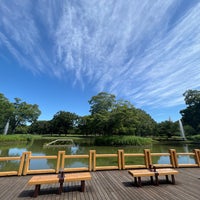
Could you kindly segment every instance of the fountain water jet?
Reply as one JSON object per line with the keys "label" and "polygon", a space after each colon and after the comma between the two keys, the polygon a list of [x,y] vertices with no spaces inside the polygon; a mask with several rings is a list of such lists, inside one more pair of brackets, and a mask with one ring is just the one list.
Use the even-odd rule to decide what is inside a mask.
{"label": "fountain water jet", "polygon": [[183,140],[186,140],[184,129],[182,123],[181,119],[179,119],[179,123],[181,138],[182,136]]}
{"label": "fountain water jet", "polygon": [[4,135],[8,135],[7,134],[9,127],[9,123],[10,121],[9,118],[5,126],[4,131]]}

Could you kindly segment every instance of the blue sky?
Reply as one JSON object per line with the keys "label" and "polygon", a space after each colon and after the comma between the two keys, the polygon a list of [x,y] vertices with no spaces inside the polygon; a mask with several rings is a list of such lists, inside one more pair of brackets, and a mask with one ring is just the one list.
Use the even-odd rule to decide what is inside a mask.
{"label": "blue sky", "polygon": [[1,0],[0,7],[0,91],[11,101],[18,97],[30,104],[38,104],[42,113],[39,119],[44,120],[50,120],[57,112],[62,110],[72,112],[81,115],[88,115],[90,107],[88,101],[93,96],[103,91],[116,95],[117,99],[129,100],[135,107],[143,109],[157,122],[169,120],[175,121],[182,117],[178,112],[186,107],[183,94],[188,89],[200,89],[200,1],[194,0],[125,0],[70,0],[66,1],[58,0]]}

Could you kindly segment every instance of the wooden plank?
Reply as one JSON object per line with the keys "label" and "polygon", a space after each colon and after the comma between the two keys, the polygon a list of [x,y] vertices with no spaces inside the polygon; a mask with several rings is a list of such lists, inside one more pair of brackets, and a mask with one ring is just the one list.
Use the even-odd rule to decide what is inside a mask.
{"label": "wooden plank", "polygon": [[28,183],[29,185],[44,184],[58,183],[59,181],[59,175],[40,175],[42,176],[37,175],[35,176],[34,176],[30,179]]}
{"label": "wooden plank", "polygon": [[81,173],[75,173],[69,174],[65,174],[65,177],[64,178],[65,182],[76,181],[86,180],[90,180],[91,178],[91,174],[88,172],[83,172]]}
{"label": "wooden plank", "polygon": [[127,171],[130,172],[128,173],[135,177],[143,177],[148,176],[146,177],[152,176],[156,175],[154,174],[156,173],[147,169],[142,169],[140,170],[131,170]]}

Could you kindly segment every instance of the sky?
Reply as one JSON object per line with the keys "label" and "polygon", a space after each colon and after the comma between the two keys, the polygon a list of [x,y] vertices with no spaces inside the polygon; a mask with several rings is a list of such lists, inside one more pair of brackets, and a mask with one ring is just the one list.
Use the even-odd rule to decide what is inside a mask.
{"label": "sky", "polygon": [[72,112],[82,116],[90,114],[89,100],[100,92],[105,92],[116,95],[116,99],[129,100],[135,107],[143,110],[151,116],[155,121],[160,122],[171,119],[175,121],[181,118],[179,111],[186,108],[183,94],[187,89],[200,90],[200,0],[194,0],[84,0],[0,0],[0,92],[13,103],[16,96],[29,104],[37,104],[42,113],[38,120],[50,120],[57,112],[62,111]]}

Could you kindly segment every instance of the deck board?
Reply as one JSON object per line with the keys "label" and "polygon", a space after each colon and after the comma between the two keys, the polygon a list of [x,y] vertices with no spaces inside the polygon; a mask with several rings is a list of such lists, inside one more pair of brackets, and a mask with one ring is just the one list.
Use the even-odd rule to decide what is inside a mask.
{"label": "deck board", "polygon": [[91,172],[92,178],[90,181],[86,181],[86,192],[80,192],[80,181],[74,182],[64,183],[64,192],[60,195],[57,194],[58,184],[46,184],[41,186],[41,191],[38,197],[36,198],[31,197],[34,190],[34,186],[30,186],[27,184],[32,175],[20,176],[0,177],[0,199],[5,200],[19,200],[17,199],[25,200],[29,199],[48,200],[62,200],[66,199],[73,200],[129,200],[133,199],[148,200],[167,200],[171,199],[176,200],[200,200],[200,168],[182,168],[178,169],[179,174],[175,175],[176,183],[175,185],[170,184],[165,182],[165,177],[160,177],[159,186],[151,185],[149,177],[142,177],[142,187],[138,187],[134,186],[134,180],[132,176],[128,173],[128,170],[123,170],[103,171]]}

